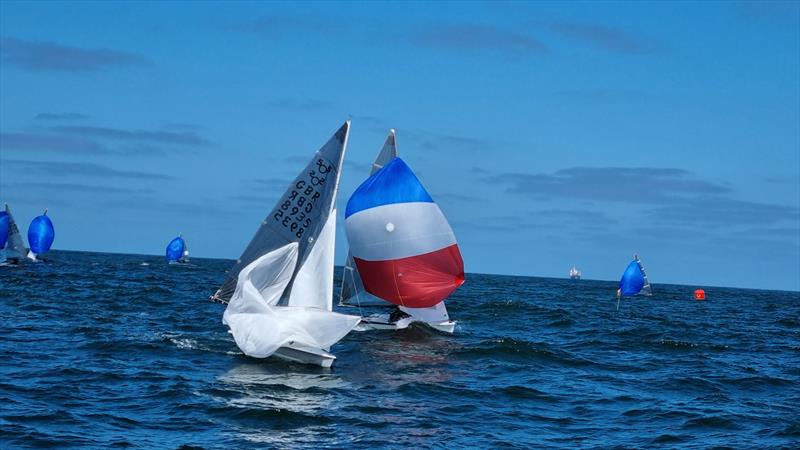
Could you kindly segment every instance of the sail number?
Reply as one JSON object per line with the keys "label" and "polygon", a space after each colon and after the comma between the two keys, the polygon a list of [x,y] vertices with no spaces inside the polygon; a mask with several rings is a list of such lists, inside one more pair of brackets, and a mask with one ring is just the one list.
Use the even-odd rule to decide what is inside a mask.
{"label": "sail number", "polygon": [[297,181],[277,210],[273,215],[274,219],[298,238],[302,237],[306,230],[311,224],[315,206],[322,195],[320,191],[324,186],[328,176],[334,167],[325,163],[320,157],[316,162],[316,170],[310,170],[306,179],[302,179]]}

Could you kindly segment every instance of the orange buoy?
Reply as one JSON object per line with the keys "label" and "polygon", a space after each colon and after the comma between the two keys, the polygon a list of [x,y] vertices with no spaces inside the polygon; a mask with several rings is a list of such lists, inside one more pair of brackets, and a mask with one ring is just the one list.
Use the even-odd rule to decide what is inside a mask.
{"label": "orange buoy", "polygon": [[701,300],[705,300],[706,296],[705,295],[705,291],[702,289],[696,289],[694,292],[694,298],[699,301]]}

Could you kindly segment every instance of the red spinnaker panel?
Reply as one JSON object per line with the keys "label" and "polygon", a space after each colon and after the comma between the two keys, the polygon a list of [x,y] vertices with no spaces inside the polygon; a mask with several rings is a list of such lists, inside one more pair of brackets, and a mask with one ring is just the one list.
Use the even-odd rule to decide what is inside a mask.
{"label": "red spinnaker panel", "polygon": [[436,251],[411,257],[382,261],[370,261],[354,258],[357,267],[367,292],[397,305],[416,308],[431,307],[442,301],[464,282],[464,270],[463,261],[457,245],[452,245]]}

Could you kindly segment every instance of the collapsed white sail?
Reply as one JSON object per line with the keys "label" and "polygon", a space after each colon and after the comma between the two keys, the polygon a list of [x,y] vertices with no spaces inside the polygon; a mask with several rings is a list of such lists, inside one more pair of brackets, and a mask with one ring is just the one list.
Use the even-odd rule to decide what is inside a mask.
{"label": "collapsed white sail", "polygon": [[333,257],[335,242],[335,202],[349,129],[347,121],[328,142],[315,154],[313,159],[290,186],[264,221],[220,288],[212,298],[228,304],[222,320],[229,327],[239,348],[247,355],[262,358],[276,353],[280,356],[283,349],[290,348],[296,352],[298,348],[314,351],[326,351],[358,324],[361,318],[332,312],[333,283]]}

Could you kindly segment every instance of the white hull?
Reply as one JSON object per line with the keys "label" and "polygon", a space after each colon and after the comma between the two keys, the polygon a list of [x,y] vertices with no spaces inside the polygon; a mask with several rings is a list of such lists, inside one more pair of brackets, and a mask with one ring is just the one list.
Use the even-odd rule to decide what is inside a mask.
{"label": "white hull", "polygon": [[372,316],[364,317],[355,330],[358,331],[381,330],[387,330],[394,331],[406,328],[413,323],[426,325],[436,330],[450,334],[454,333],[456,321],[430,322],[416,320],[412,317],[403,318],[395,322],[390,322],[387,315],[374,315]]}
{"label": "white hull", "polygon": [[323,350],[298,344],[291,343],[286,346],[281,347],[272,355],[283,360],[305,364],[314,365],[326,368],[330,368],[336,358],[335,356]]}

